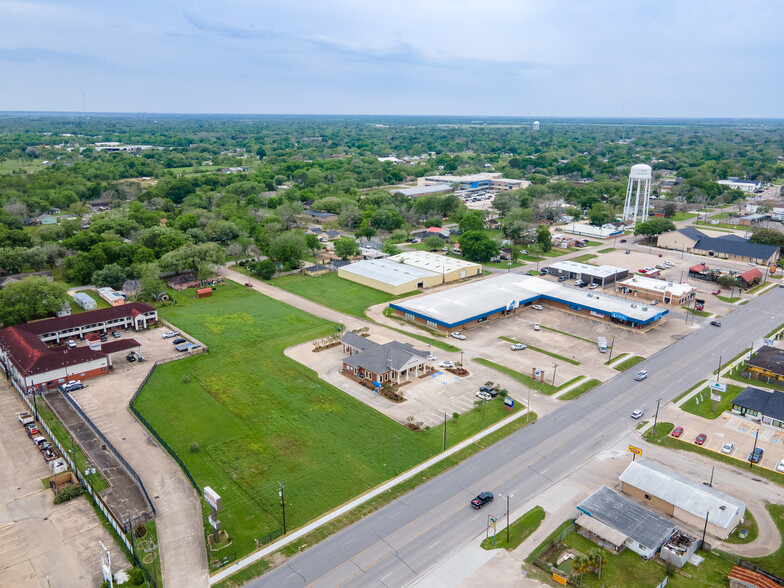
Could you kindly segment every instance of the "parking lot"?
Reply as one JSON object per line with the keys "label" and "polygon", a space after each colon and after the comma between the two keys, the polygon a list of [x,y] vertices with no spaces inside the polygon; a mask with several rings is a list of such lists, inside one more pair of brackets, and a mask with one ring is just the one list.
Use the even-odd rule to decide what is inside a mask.
{"label": "parking lot", "polygon": [[754,465],[774,470],[778,463],[784,459],[784,430],[758,424],[751,420],[729,412],[724,413],[714,420],[705,419],[682,410],[672,405],[668,405],[659,413],[659,419],[683,427],[683,432],[680,439],[687,443],[694,443],[696,437],[701,433],[707,435],[702,447],[719,453],[725,443],[732,443],[735,447],[727,454],[749,465],[747,459],[754,447],[756,434],[758,430],[757,446],[765,451],[760,463]]}
{"label": "parking lot", "polygon": [[54,492],[44,487],[41,480],[51,475],[49,467],[16,418],[16,414],[27,408],[4,381],[0,386],[0,461],[3,465],[3,482],[0,486],[0,586],[99,586],[102,580],[98,540],[110,550],[115,572],[130,566],[107,530],[101,524],[85,496],[59,505],[53,505]]}

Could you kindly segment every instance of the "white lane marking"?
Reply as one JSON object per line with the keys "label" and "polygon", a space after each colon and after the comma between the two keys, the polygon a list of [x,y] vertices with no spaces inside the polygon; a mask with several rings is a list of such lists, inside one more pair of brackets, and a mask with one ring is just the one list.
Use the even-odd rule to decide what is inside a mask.
{"label": "white lane marking", "polygon": [[429,548],[428,546],[428,550],[432,549],[434,547],[440,543],[440,540],[438,541],[430,546]]}

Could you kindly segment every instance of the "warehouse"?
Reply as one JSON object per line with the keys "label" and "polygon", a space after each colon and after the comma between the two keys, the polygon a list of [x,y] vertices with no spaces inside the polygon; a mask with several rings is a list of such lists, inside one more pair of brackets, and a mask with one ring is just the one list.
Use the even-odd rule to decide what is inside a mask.
{"label": "warehouse", "polygon": [[649,301],[676,306],[687,304],[693,299],[696,293],[696,288],[684,282],[670,282],[642,276],[633,276],[616,284],[616,291],[622,294]]}
{"label": "warehouse", "polygon": [[484,322],[516,314],[520,308],[539,303],[594,319],[634,328],[639,328],[656,324],[669,310],[656,307],[649,307],[635,301],[627,301],[615,296],[572,288],[567,288],[555,283],[532,276],[510,273],[415,298],[398,301],[389,304],[395,315],[446,332],[472,327]]}
{"label": "warehouse", "polygon": [[396,189],[390,190],[394,194],[400,194],[412,198],[417,198],[422,196],[435,194],[442,195],[450,193],[454,191],[454,188],[448,184],[439,184],[426,186],[420,186],[408,188]]}
{"label": "warehouse", "polygon": [[563,276],[569,279],[579,279],[589,284],[594,283],[598,284],[603,287],[619,280],[625,279],[630,274],[628,269],[607,265],[597,266],[571,261],[559,261],[551,264],[548,268],[548,274],[560,277]]}
{"label": "warehouse", "polygon": [[402,253],[389,257],[389,261],[400,263],[442,275],[442,283],[447,283],[475,276],[482,275],[482,265],[480,264],[461,259],[454,258],[423,251],[413,251]]}
{"label": "warehouse", "polygon": [[640,500],[648,503],[655,508],[698,529],[707,528],[707,532],[721,539],[726,539],[739,523],[743,521],[746,509],[745,503],[700,482],[692,480],[652,461],[643,459],[632,462],[620,476],[621,491]]}
{"label": "warehouse", "polygon": [[749,242],[749,240],[733,234],[722,235],[717,237],[710,237],[694,227],[686,227],[673,231],[663,233],[657,237],[657,247],[682,251],[744,262],[753,262],[757,264],[766,265],[774,264],[779,258],[779,247]]}
{"label": "warehouse", "polygon": [[434,286],[442,282],[442,276],[435,272],[384,259],[374,259],[361,261],[342,267],[338,269],[338,276],[344,279],[367,286],[395,295],[399,295],[419,289]]}

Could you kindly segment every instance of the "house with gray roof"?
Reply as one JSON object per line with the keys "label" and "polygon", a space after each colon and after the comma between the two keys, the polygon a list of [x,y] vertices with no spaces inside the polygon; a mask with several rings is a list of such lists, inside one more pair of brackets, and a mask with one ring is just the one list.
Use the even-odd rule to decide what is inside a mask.
{"label": "house with gray roof", "polygon": [[696,228],[690,226],[658,235],[657,246],[659,247],[733,260],[745,262],[752,262],[763,265],[768,264],[774,264],[779,258],[779,247],[755,243],[751,243],[748,239],[732,234],[711,237]]}
{"label": "house with gray roof", "polygon": [[752,387],[747,387],[732,400],[732,411],[740,416],[749,417],[772,426],[784,429],[784,392],[774,390],[770,391]]}
{"label": "house with gray roof", "polygon": [[745,503],[712,487],[686,477],[650,460],[640,459],[631,463],[619,477],[622,492],[650,505],[658,510],[698,529],[705,527],[707,518],[707,532],[724,541],[743,519],[747,508]]}
{"label": "house with gray roof", "polygon": [[575,522],[582,534],[606,547],[612,547],[617,553],[627,548],[647,559],[652,558],[677,530],[674,524],[606,486],[603,486],[576,507],[580,514]]}
{"label": "house with gray roof", "polygon": [[347,358],[343,359],[343,372],[351,375],[356,378],[374,382],[399,384],[403,381],[408,381],[412,376],[417,377],[426,370],[428,352],[417,350],[410,344],[393,341],[383,344],[379,344],[349,331],[342,338],[343,351],[350,354]]}

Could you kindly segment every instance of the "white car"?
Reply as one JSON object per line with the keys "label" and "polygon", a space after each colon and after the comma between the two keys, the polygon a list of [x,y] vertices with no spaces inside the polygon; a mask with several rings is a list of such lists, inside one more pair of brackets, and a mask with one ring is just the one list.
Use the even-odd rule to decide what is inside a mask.
{"label": "white car", "polygon": [[448,360],[444,361],[442,361],[439,365],[439,367],[444,368],[453,368],[455,367],[453,362]]}
{"label": "white car", "polygon": [[179,333],[175,331],[168,331],[162,334],[162,339],[167,339],[169,338],[176,337]]}
{"label": "white car", "polygon": [[582,280],[578,279],[579,280],[575,280],[573,284],[578,287],[583,283]]}
{"label": "white car", "polygon": [[640,370],[636,375],[634,379],[637,381],[641,381],[647,378],[648,374],[649,373],[645,370]]}
{"label": "white car", "polygon": [[66,341],[66,344],[68,348],[76,348],[77,346],[76,342],[74,340],[70,339]]}
{"label": "white car", "polygon": [[482,391],[478,391],[475,395],[476,397],[487,401],[492,400],[492,398],[490,394],[486,392]]}
{"label": "white car", "polygon": [[519,350],[523,350],[527,348],[527,344],[518,343],[516,343],[511,345],[511,350],[514,351]]}
{"label": "white car", "polygon": [[639,419],[643,416],[644,412],[643,410],[634,410],[631,414],[630,416],[634,419]]}
{"label": "white car", "polygon": [[451,334],[451,338],[452,337],[459,340],[465,340],[466,338],[466,336],[459,332],[454,332],[452,333]]}
{"label": "white car", "polygon": [[727,454],[731,454],[734,449],[734,444],[731,442],[727,442],[721,447],[721,452]]}
{"label": "white car", "polygon": [[784,459],[782,459],[778,464],[775,469],[779,472],[780,472],[784,473]]}
{"label": "white car", "polygon": [[593,283],[588,286],[589,291],[590,290],[598,289],[599,285],[595,283]]}
{"label": "white car", "polygon": [[543,310],[543,306],[539,305],[540,304],[536,304],[531,306],[532,309],[540,311]]}
{"label": "white car", "polygon": [[426,359],[429,361],[434,361],[438,358],[433,354],[429,354]]}
{"label": "white car", "polygon": [[533,328],[535,331],[539,331],[540,329],[540,325],[537,323],[535,323],[533,324]]}

